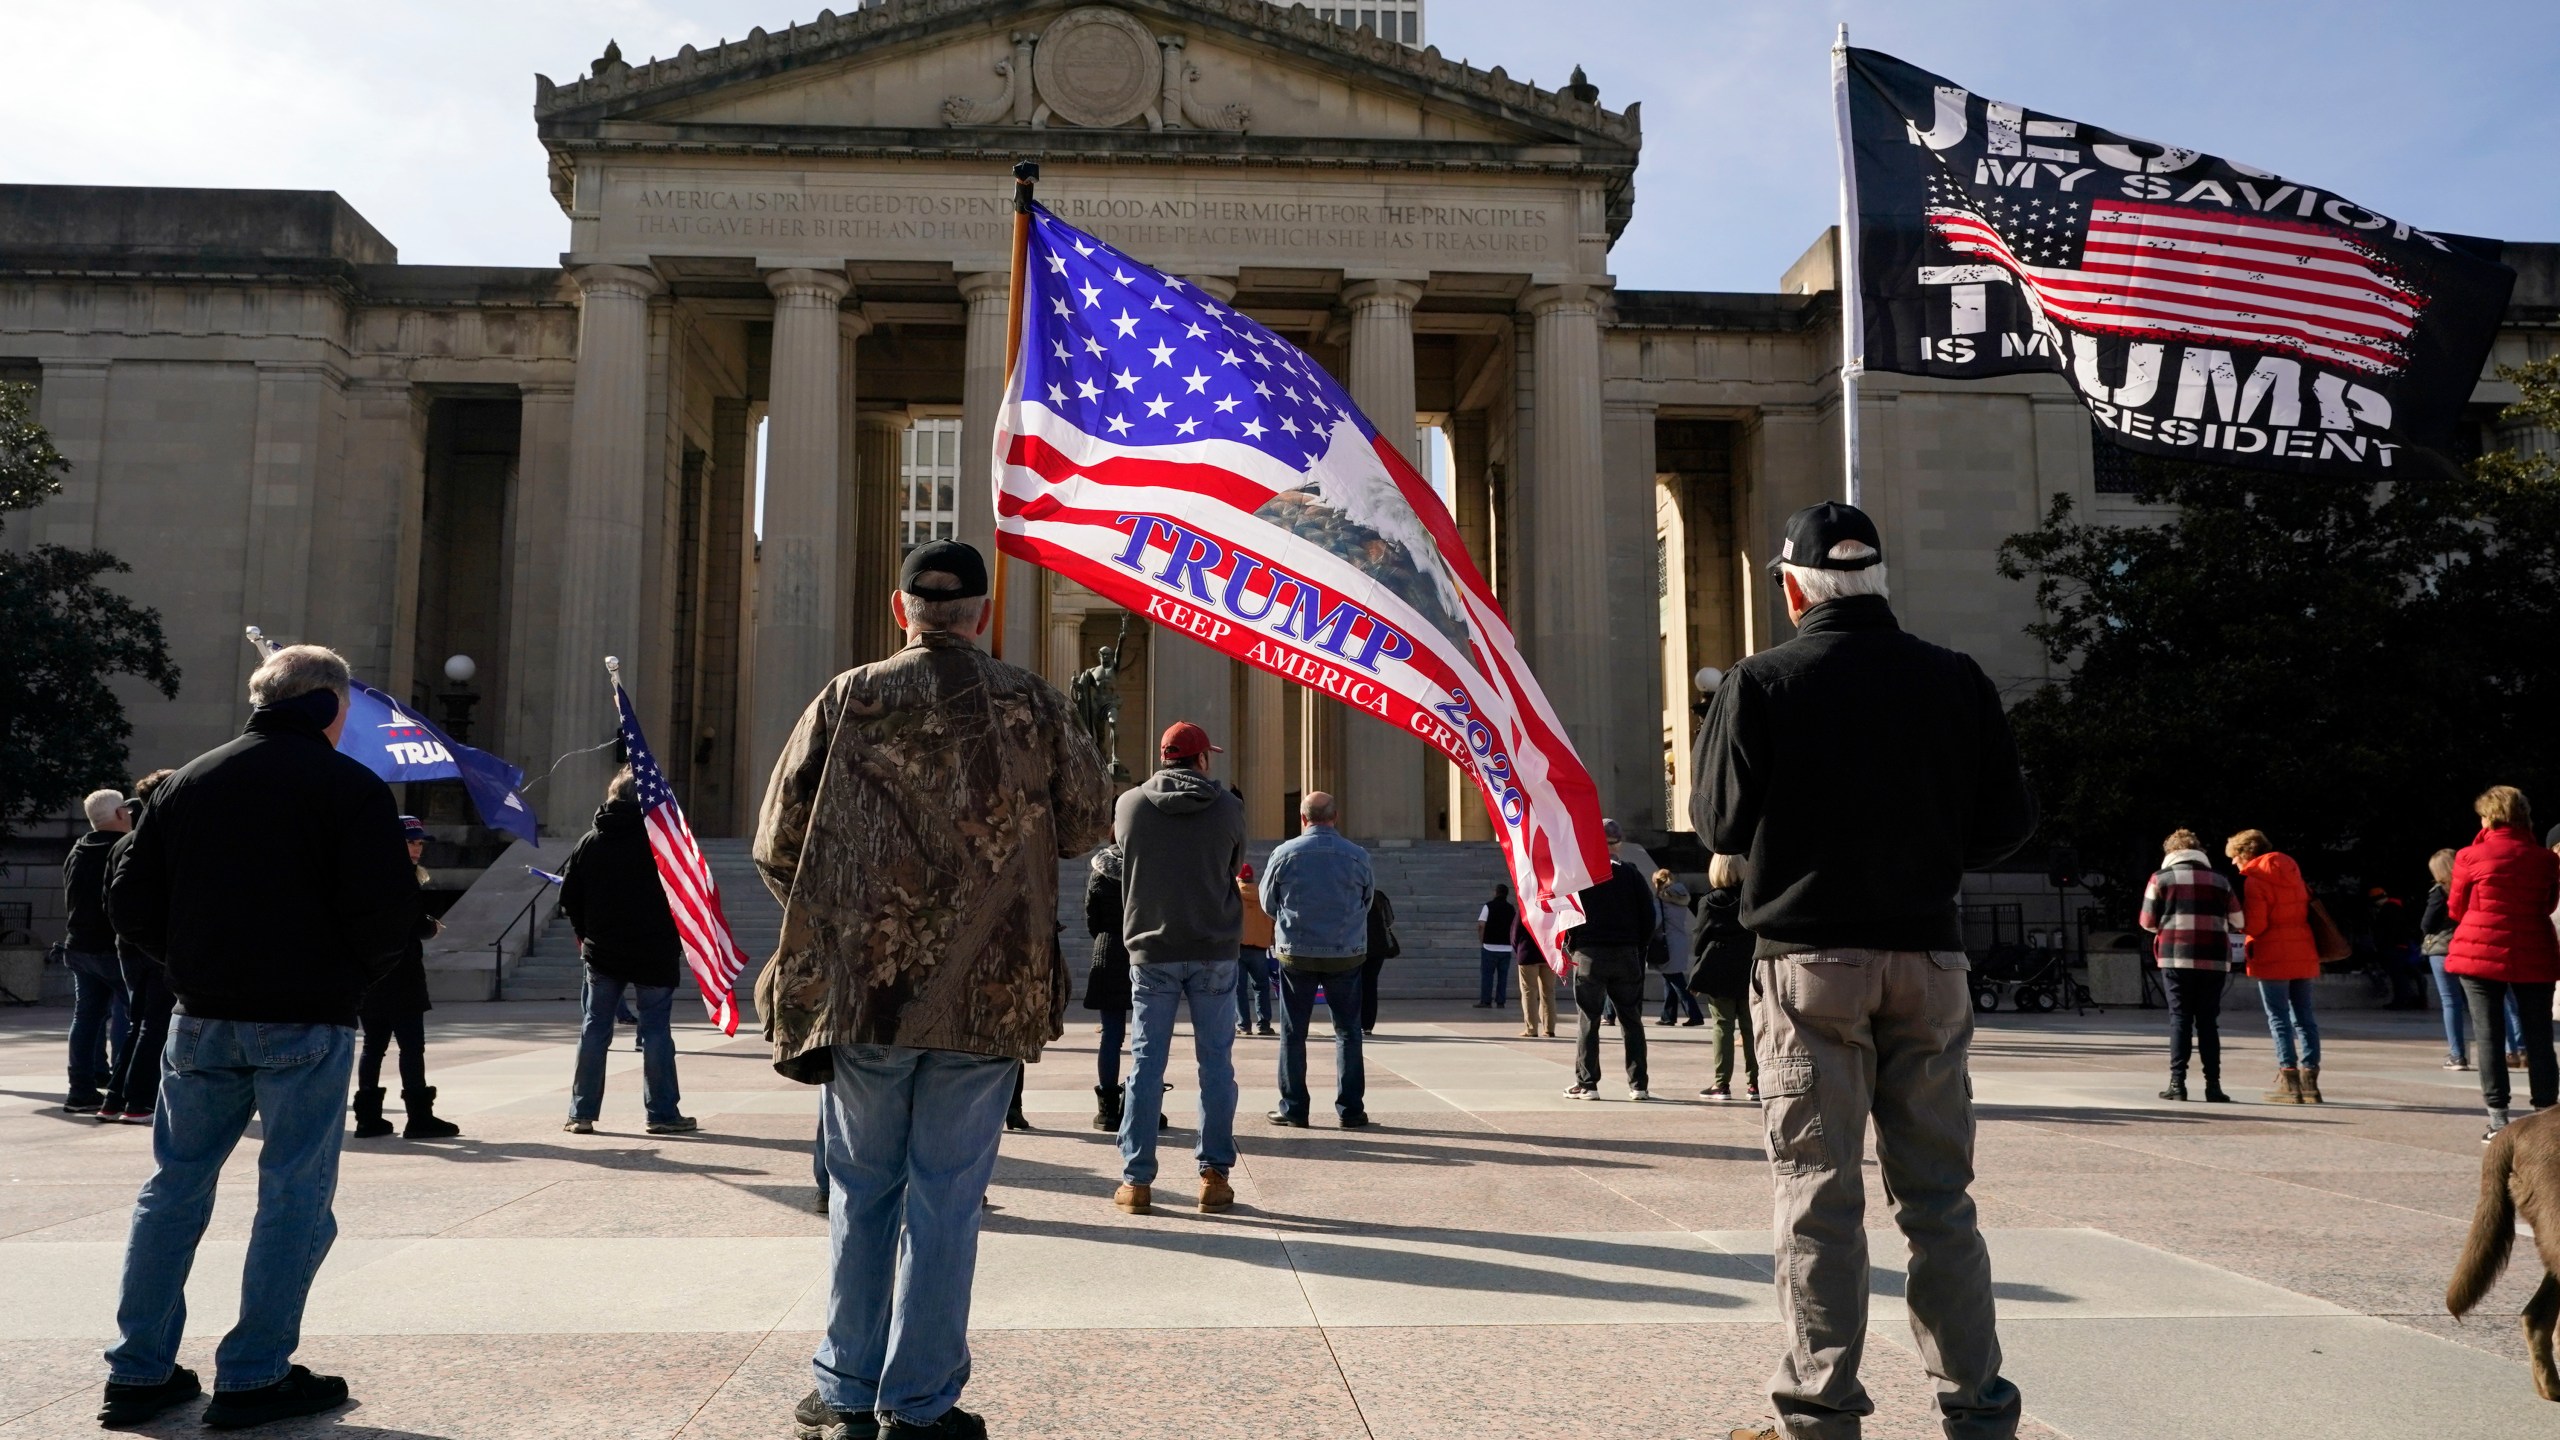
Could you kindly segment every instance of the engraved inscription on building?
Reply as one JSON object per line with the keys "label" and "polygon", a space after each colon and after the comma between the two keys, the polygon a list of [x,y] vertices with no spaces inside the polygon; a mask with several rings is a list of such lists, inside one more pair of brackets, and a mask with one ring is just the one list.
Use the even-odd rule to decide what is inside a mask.
{"label": "engraved inscription on building", "polygon": [[[1525,271],[1566,266],[1572,258],[1574,204],[1570,195],[1505,187],[1229,184],[1212,197],[1189,185],[1122,181],[1084,183],[1067,176],[1043,184],[1042,201],[1062,218],[1166,268],[1285,260],[1313,264],[1410,264],[1421,268]],[[806,254],[830,258],[934,259],[999,268],[1010,241],[1010,198],[996,181],[961,177],[778,175],[768,184],[731,172],[614,171],[609,178],[597,244],[604,250],[658,254]]]}

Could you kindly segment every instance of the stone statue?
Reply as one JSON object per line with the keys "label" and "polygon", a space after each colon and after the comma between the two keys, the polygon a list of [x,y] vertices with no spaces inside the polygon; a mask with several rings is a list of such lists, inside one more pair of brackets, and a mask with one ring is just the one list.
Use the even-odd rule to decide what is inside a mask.
{"label": "stone statue", "polygon": [[1096,663],[1072,677],[1071,698],[1079,723],[1109,763],[1113,780],[1125,781],[1131,778],[1127,768],[1116,757],[1116,731],[1120,700],[1114,683],[1119,672],[1127,668],[1128,615],[1123,614],[1116,643],[1101,648]]}

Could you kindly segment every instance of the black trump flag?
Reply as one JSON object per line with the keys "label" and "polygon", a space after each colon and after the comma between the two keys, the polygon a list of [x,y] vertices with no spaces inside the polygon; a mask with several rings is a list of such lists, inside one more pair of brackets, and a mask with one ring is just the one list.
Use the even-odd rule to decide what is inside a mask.
{"label": "black trump flag", "polygon": [[2446,450],[2484,364],[2515,278],[2495,242],[2431,233],[2320,188],[2236,163],[1983,97],[1879,52],[1852,48],[1836,69],[1856,279],[1851,352],[1867,369],[1959,379],[2048,370],[2064,375],[2114,442],[2138,452],[2313,475],[2390,479],[2413,466],[2413,448]]}

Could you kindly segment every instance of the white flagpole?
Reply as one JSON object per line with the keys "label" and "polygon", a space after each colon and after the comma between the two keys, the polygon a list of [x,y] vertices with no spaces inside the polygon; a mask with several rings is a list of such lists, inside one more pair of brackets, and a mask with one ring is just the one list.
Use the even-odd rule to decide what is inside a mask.
{"label": "white flagpole", "polygon": [[1859,425],[1859,381],[1863,373],[1863,325],[1859,264],[1859,230],[1849,92],[1848,30],[1843,21],[1831,53],[1836,129],[1840,166],[1840,216],[1837,263],[1842,333],[1841,382],[1841,410],[1845,460],[1845,500],[1853,506],[1862,504]]}

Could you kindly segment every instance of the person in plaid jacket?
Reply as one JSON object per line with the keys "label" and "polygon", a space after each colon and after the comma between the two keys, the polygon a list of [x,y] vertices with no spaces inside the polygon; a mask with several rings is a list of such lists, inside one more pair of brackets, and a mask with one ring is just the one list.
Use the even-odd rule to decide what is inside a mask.
{"label": "person in plaid jacket", "polygon": [[2187,1101],[2186,1077],[2191,1045],[2200,1050],[2207,1102],[2228,1104],[2231,1098],[2220,1086],[2219,1014],[2224,988],[2234,961],[2235,940],[2243,933],[2246,912],[2230,881],[2214,870],[2194,831],[2182,827],[2165,839],[2163,865],[2147,884],[2139,919],[2142,928],[2156,935],[2155,956],[2168,997],[2172,1031],[2169,1087],[2159,1093],[2162,1099]]}

